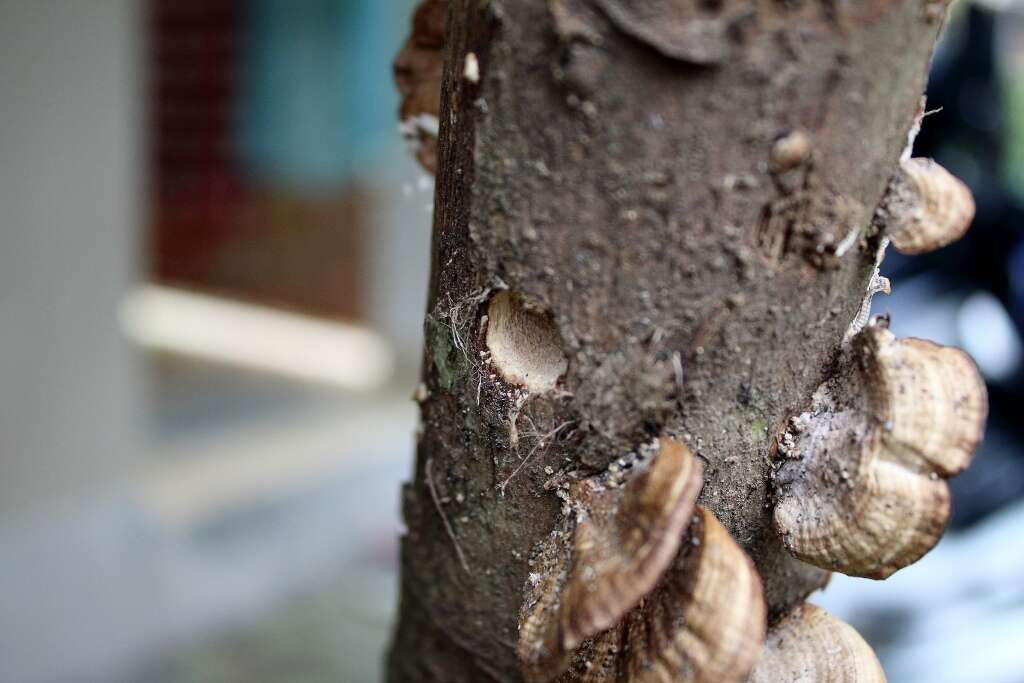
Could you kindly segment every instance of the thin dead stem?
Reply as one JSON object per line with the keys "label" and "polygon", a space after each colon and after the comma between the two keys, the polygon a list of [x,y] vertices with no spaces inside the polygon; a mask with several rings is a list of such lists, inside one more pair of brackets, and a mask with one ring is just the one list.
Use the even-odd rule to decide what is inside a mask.
{"label": "thin dead stem", "polygon": [[459,560],[463,568],[467,573],[471,572],[464,554],[448,518],[444,511],[437,493],[432,474],[432,458],[428,458],[425,464],[425,468],[426,482],[434,504],[443,523],[449,537],[453,544]]}
{"label": "thin dead stem", "polygon": [[487,288],[479,291],[459,303],[455,303],[449,294],[447,309],[440,315],[441,321],[451,332],[453,346],[468,359],[470,360],[469,347],[460,330],[467,322],[463,317],[472,311],[483,301],[487,298],[491,290]]}

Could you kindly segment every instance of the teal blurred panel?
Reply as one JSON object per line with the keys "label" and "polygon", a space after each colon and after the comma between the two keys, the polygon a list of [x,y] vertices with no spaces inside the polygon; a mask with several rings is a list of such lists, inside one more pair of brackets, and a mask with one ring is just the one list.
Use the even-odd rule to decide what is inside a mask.
{"label": "teal blurred panel", "polygon": [[401,0],[252,0],[247,3],[238,100],[238,152],[246,170],[255,180],[298,191],[328,191],[364,173],[379,159],[387,146],[396,144],[395,121],[398,101],[391,77],[391,60],[398,49],[406,23],[406,3]]}

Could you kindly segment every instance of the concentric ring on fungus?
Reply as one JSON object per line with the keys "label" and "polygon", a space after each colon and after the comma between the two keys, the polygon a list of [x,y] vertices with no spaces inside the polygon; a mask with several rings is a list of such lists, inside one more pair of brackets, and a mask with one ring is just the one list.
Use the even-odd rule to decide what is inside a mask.
{"label": "concentric ring on fungus", "polygon": [[881,325],[868,326],[854,338],[847,370],[818,389],[811,411],[796,419],[784,439],[784,461],[776,475],[775,524],[787,548],[799,559],[823,568],[851,575],[880,579],[918,560],[937,543],[948,521],[951,500],[945,479],[967,467],[982,437],[987,410],[986,388],[972,360],[961,350],[918,339],[899,339]]}
{"label": "concentric ring on fungus", "polygon": [[546,540],[533,560],[535,571],[520,618],[519,656],[529,681],[613,681],[680,683],[739,683],[746,678],[759,652],[765,631],[765,605],[760,578],[750,560],[711,513],[694,505],[702,483],[701,463],[677,440],[660,438],[655,455],[634,462],[621,485],[613,472],[574,483],[569,492],[569,503],[575,514]]}

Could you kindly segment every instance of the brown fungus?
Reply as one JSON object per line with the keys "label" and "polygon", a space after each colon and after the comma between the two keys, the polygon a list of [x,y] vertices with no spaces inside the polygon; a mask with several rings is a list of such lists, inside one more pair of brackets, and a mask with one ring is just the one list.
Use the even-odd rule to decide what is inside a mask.
{"label": "brown fungus", "polygon": [[921,254],[943,247],[961,238],[968,228],[975,214],[975,204],[970,191],[966,185],[933,160],[922,158],[909,158],[901,162],[900,172],[892,181],[887,195],[885,208],[888,213],[887,231],[895,250],[905,254]]}
{"label": "brown fungus", "polygon": [[632,462],[623,482],[619,471],[573,483],[569,495],[575,517],[570,520],[571,532],[554,532],[541,556],[548,560],[539,582],[528,585],[528,596],[520,621],[519,655],[530,680],[550,680],[564,671],[574,650],[585,640],[615,624],[652,589],[675,556],[702,484],[702,466],[683,444],[667,437],[658,440],[653,460]]}
{"label": "brown fungus", "polygon": [[844,370],[817,390],[811,412],[796,418],[778,446],[784,461],[776,475],[777,503],[773,518],[787,548],[800,559],[817,566],[851,575],[880,579],[918,560],[937,543],[948,521],[951,500],[945,479],[965,469],[982,437],[987,410],[986,389],[972,360],[962,351],[917,339],[897,339],[888,329],[876,324],[868,326],[853,339]]}
{"label": "brown fungus", "polygon": [[664,437],[657,442],[657,454],[626,463],[627,475],[618,465],[602,475],[575,483],[567,496],[572,513],[568,528],[554,532],[537,555],[521,617],[518,653],[529,681],[593,681],[629,679],[635,681],[742,681],[752,665],[764,635],[764,601],[760,580],[751,562],[712,515],[694,506],[702,483],[701,464],[682,443]]}
{"label": "brown fungus", "polygon": [[752,563],[712,513],[698,506],[682,548],[660,582],[621,622],[584,644],[574,659],[572,668],[560,681],[585,681],[589,683],[740,683],[745,680],[759,656],[765,636],[765,603],[760,578]]}
{"label": "brown fungus", "polygon": [[394,74],[397,87],[402,98],[399,113],[400,128],[404,136],[412,143],[417,161],[430,173],[435,173],[437,164],[437,142],[442,78],[444,62],[445,22],[448,0],[423,0],[413,15],[412,32],[394,62]]}
{"label": "brown fungus", "polygon": [[886,683],[885,674],[873,650],[853,628],[816,606],[804,602],[769,629],[764,649],[747,683]]}

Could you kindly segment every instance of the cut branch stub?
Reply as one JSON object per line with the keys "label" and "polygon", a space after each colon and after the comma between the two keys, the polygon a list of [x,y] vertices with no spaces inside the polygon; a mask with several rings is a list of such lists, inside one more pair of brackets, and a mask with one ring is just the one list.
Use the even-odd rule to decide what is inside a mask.
{"label": "cut branch stub", "polygon": [[931,159],[911,158],[901,162],[900,172],[890,185],[886,201],[888,234],[894,247],[901,253],[914,255],[929,252],[947,245],[961,238],[969,227],[975,213],[975,204],[968,186]]}
{"label": "cut branch stub", "polygon": [[394,63],[394,74],[397,87],[402,98],[399,113],[400,128],[403,136],[412,144],[417,161],[430,173],[436,173],[437,157],[437,143],[442,79],[444,62],[445,22],[449,0],[424,0],[417,8],[413,16],[412,31]]}
{"label": "cut branch stub", "polygon": [[822,609],[805,602],[769,629],[763,652],[747,683],[886,683],[885,674],[873,650],[851,626],[837,619]]}
{"label": "cut branch stub", "polygon": [[855,337],[842,372],[817,390],[811,412],[794,419],[778,445],[784,459],[776,475],[777,501],[774,520],[787,548],[799,558],[817,566],[855,576],[883,578],[919,559],[938,542],[948,520],[951,499],[944,479],[965,469],[982,437],[987,410],[986,390],[974,363],[963,351],[916,339],[897,340],[889,330],[877,324],[869,326]]}
{"label": "cut branch stub", "polygon": [[765,603],[760,579],[752,563],[712,514],[698,506],[684,544],[658,586],[618,624],[582,646],[563,682],[614,683],[625,680],[635,683],[739,683],[745,680],[759,656],[765,636]]}
{"label": "cut branch stub", "polygon": [[572,654],[582,641],[615,624],[652,589],[676,555],[702,483],[702,466],[682,443],[664,437],[657,442],[656,452],[644,458],[643,448],[622,482],[622,475],[615,471],[575,483],[568,494],[575,518],[570,520],[575,529],[554,532],[539,555],[535,582],[527,586],[528,595],[520,621],[519,656],[530,680],[545,681],[555,678],[567,668]]}
{"label": "cut branch stub", "polygon": [[491,362],[505,381],[521,386],[533,393],[542,393],[554,389],[561,376],[566,372],[568,363],[561,347],[561,337],[549,311],[520,295],[503,289],[493,296],[488,304],[486,343],[491,355]]}

